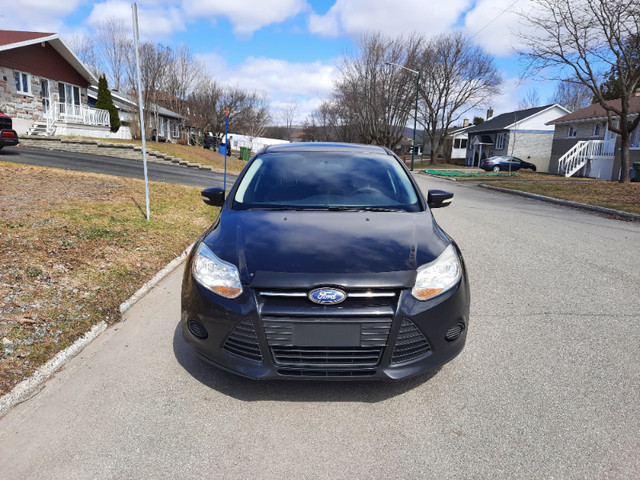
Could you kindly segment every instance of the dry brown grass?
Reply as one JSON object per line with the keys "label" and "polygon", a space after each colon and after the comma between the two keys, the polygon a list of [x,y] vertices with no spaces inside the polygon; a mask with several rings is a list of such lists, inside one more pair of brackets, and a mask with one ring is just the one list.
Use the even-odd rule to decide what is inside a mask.
{"label": "dry brown grass", "polygon": [[144,182],[138,180],[0,162],[0,394],[6,392],[100,321],[116,322],[119,318],[118,306],[198,237],[218,214],[218,209],[206,206],[201,200],[198,188],[158,183],[150,183],[151,222],[145,220]]}
{"label": "dry brown grass", "polygon": [[621,184],[616,182],[598,180],[568,181],[560,179],[555,181],[504,181],[495,182],[485,181],[484,183],[497,186],[576,202],[605,207],[632,213],[640,214],[640,183]]}
{"label": "dry brown grass", "polygon": [[[174,156],[193,163],[199,163],[203,165],[208,165],[220,170],[224,169],[224,156],[211,150],[207,150],[201,147],[149,141],[146,144],[147,149]],[[227,157],[227,170],[232,173],[239,173],[247,162],[234,157]],[[88,138],[86,139],[96,141],[107,143],[122,143],[140,146],[142,142],[139,140],[102,139]]]}

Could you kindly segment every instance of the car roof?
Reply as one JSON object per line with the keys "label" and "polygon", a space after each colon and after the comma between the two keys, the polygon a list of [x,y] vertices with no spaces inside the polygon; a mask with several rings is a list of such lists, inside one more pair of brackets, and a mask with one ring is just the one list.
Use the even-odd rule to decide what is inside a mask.
{"label": "car roof", "polygon": [[314,152],[369,153],[387,154],[391,155],[390,151],[383,147],[374,145],[352,144],[345,143],[301,142],[278,144],[265,147],[262,153],[281,153],[304,152]]}

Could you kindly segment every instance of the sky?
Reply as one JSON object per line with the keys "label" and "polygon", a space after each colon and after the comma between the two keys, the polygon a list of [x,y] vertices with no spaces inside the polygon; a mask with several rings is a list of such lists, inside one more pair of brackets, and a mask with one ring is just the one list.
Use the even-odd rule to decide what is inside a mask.
{"label": "sky", "polygon": [[[341,58],[355,49],[355,43],[363,34],[377,32],[392,36],[416,33],[428,37],[460,28],[493,57],[503,80],[501,94],[492,99],[489,105],[496,115],[518,109],[518,103],[531,89],[535,89],[542,105],[549,103],[556,85],[522,77],[522,65],[514,51],[518,44],[516,33],[522,29],[516,10],[530,7],[530,0],[230,0],[138,0],[138,13],[141,39],[177,47],[185,43],[194,55],[203,62],[212,77],[222,83],[265,93],[270,101],[276,124],[283,111],[295,105],[297,122],[301,123],[331,92]],[[132,26],[131,1],[114,0],[98,1],[76,0],[17,0],[8,13],[0,13],[0,28],[57,33],[69,44],[73,38],[91,34],[96,23],[108,17],[121,18]],[[469,114],[484,116],[485,111]]]}

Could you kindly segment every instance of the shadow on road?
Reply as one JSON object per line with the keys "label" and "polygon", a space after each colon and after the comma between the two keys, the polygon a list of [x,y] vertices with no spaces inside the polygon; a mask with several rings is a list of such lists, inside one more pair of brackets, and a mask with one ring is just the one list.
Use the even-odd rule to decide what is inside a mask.
{"label": "shadow on road", "polygon": [[9,148],[4,148],[0,149],[0,156],[17,156],[21,153],[13,147],[7,147]]}
{"label": "shadow on road", "polygon": [[179,322],[174,332],[173,345],[174,353],[180,365],[192,376],[203,384],[228,396],[244,401],[334,402],[357,402],[376,403],[405,393],[427,382],[439,372],[438,368],[417,377],[398,382],[368,381],[301,381],[279,380],[251,380],[231,374],[207,363],[192,353],[182,337],[181,325]]}

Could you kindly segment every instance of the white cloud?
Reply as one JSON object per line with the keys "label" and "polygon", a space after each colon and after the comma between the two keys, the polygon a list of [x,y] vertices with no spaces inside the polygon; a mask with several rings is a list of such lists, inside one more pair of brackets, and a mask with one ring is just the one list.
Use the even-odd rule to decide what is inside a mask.
{"label": "white cloud", "polygon": [[82,0],[67,0],[63,2],[56,2],[49,0],[21,0],[19,4],[9,9],[9,2],[6,0],[5,7],[1,16],[3,19],[3,28],[9,28],[15,30],[23,30],[56,33],[60,31],[64,24],[64,17],[73,12],[82,2]]}
{"label": "white cloud", "polygon": [[237,35],[250,36],[256,31],[268,25],[282,22],[297,15],[308,8],[306,0],[262,0],[258,2],[251,0],[203,0],[196,2],[189,0],[183,0],[183,10],[192,18],[210,17],[213,22],[219,17],[226,17],[233,25],[234,31]]}
{"label": "white cloud", "polygon": [[333,87],[333,82],[337,73],[336,68],[333,64],[318,61],[309,63],[294,63],[279,59],[250,57],[240,64],[230,67],[222,56],[212,53],[197,56],[204,64],[213,78],[223,85],[238,86],[247,90],[266,93],[274,111],[283,110],[293,102],[297,103],[296,121],[302,121],[324,100],[328,97]]}
{"label": "white cloud", "polygon": [[369,32],[382,32],[391,36],[416,32],[420,34],[429,35],[441,33],[449,29],[455,25],[461,15],[471,4],[471,0],[451,0],[444,2],[432,2],[409,0],[338,0],[325,15],[310,14],[309,23],[309,29],[314,33],[324,36],[333,36],[346,35],[352,37],[356,37]]}
{"label": "white cloud", "polygon": [[[154,2],[152,1],[138,6],[138,19],[140,36],[142,40],[153,40],[155,41],[169,39],[174,32],[186,30],[182,12],[178,9],[169,6],[165,6],[160,2]],[[102,20],[109,18],[114,18],[122,20],[126,25],[132,28],[132,10],[130,2],[122,0],[109,0],[105,2],[94,4],[93,9],[86,21],[87,24],[94,26]]]}
{"label": "white cloud", "polygon": [[479,0],[465,18],[465,25],[470,35],[489,53],[496,56],[509,56],[522,45],[517,32],[526,32],[526,27],[523,26],[519,12],[524,12],[532,8],[532,2],[528,0],[521,0],[517,2],[510,0]]}

